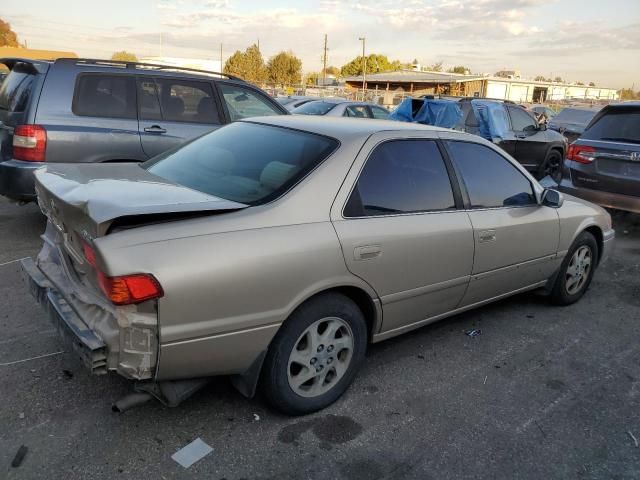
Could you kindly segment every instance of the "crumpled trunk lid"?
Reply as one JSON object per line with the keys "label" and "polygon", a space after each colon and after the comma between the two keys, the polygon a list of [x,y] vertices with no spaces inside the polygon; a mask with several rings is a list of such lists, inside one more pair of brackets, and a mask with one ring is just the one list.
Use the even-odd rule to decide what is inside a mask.
{"label": "crumpled trunk lid", "polygon": [[36,190],[40,207],[54,225],[67,236],[73,232],[88,240],[106,235],[116,221],[131,224],[133,220],[141,222],[175,219],[181,215],[232,211],[246,208],[246,205],[226,200],[184,187],[152,174],[135,163],[113,164],[69,164],[49,165],[36,171]]}

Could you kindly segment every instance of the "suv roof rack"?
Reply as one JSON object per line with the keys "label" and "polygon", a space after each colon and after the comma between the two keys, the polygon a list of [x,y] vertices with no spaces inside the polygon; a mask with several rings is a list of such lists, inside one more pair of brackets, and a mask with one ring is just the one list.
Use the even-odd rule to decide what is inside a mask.
{"label": "suv roof rack", "polygon": [[220,72],[183,67],[150,63],[125,61],[84,58],[58,58],[55,63],[60,62],[80,64],[110,66],[131,69],[141,68],[151,70],[172,70],[221,76],[230,79],[244,81],[239,77],[233,75]]}

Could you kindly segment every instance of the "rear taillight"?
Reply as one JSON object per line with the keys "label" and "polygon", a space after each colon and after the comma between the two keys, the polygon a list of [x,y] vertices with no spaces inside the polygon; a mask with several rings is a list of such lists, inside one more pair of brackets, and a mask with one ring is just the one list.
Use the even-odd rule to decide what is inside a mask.
{"label": "rear taillight", "polygon": [[162,297],[164,293],[158,281],[151,274],[135,274],[123,276],[112,277],[108,277],[98,270],[97,273],[100,287],[111,302],[117,305],[126,305],[139,303],[148,300]]}
{"label": "rear taillight", "polygon": [[588,164],[592,163],[595,159],[595,148],[588,146],[570,144],[567,155],[567,159],[573,161],[584,164]]}
{"label": "rear taillight", "polygon": [[140,273],[122,276],[110,277],[101,272],[97,267],[95,251],[92,246],[83,241],[83,252],[88,263],[95,268],[98,282],[100,287],[110,301],[117,305],[126,305],[139,303],[148,300],[162,297],[164,294],[162,287],[153,275]]}
{"label": "rear taillight", "polygon": [[45,161],[46,146],[47,140],[46,130],[41,125],[19,125],[14,128],[13,143],[13,157],[18,160],[42,162]]}

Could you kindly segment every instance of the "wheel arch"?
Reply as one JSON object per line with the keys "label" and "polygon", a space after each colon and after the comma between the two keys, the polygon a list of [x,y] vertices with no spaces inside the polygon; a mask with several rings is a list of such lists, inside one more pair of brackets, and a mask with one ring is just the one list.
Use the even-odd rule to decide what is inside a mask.
{"label": "wheel arch", "polygon": [[597,245],[598,250],[597,255],[597,264],[599,264],[604,243],[604,237],[602,229],[597,225],[590,225],[582,231],[587,232],[591,234],[595,237]]}

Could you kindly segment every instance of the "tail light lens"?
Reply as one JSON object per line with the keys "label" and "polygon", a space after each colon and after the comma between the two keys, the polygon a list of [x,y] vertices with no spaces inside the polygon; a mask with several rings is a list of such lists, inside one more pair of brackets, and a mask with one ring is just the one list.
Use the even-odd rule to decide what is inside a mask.
{"label": "tail light lens", "polygon": [[568,151],[567,158],[569,160],[584,164],[588,164],[592,163],[595,159],[595,148],[588,146],[579,145],[571,144]]}
{"label": "tail light lens", "polygon": [[127,305],[139,303],[148,300],[162,297],[164,293],[158,281],[151,274],[135,274],[123,276],[109,277],[98,271],[98,280],[101,288],[107,297],[116,305]]}
{"label": "tail light lens", "polygon": [[164,294],[162,287],[153,275],[140,273],[123,276],[110,277],[101,272],[96,265],[96,258],[95,251],[89,243],[83,242],[83,252],[88,263],[95,268],[99,285],[102,290],[110,301],[116,305],[127,305],[139,303],[148,300],[162,297]]}
{"label": "tail light lens", "polygon": [[39,162],[45,161],[47,137],[46,131],[41,125],[19,125],[15,127],[13,137],[13,157],[19,160]]}

